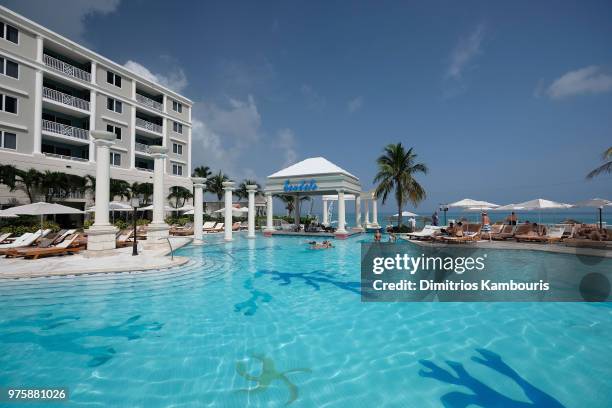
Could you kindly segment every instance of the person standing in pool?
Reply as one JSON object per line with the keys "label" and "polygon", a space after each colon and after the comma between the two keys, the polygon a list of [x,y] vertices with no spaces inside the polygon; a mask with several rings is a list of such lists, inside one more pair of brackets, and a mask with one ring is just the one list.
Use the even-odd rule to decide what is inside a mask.
{"label": "person standing in pool", "polygon": [[374,236],[374,242],[381,242],[382,235],[380,231],[380,230],[377,229]]}
{"label": "person standing in pool", "polygon": [[510,215],[506,218],[506,220],[508,223],[508,225],[516,225],[517,223],[517,217],[514,211],[512,211]]}
{"label": "person standing in pool", "polygon": [[435,211],[432,216],[432,225],[434,226],[438,226],[439,224],[439,220],[438,216],[437,211]]}

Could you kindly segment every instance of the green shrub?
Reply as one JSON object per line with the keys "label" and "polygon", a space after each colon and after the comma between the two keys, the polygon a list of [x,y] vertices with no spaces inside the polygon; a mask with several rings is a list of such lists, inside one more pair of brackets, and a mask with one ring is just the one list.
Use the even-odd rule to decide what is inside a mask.
{"label": "green shrub", "polygon": [[83,224],[83,228],[85,229],[89,228],[93,225],[93,221],[91,220],[85,220]]}
{"label": "green shrub", "polygon": [[[33,233],[40,229],[40,222],[33,222],[31,221],[27,224],[16,223],[2,227],[0,231],[4,233],[11,233],[16,236],[21,235],[28,232]],[[50,229],[54,232],[60,231],[60,226],[56,223],[52,221],[45,221],[43,224],[43,229]]]}
{"label": "green shrub", "polygon": [[128,228],[131,224],[132,223],[128,224],[129,223],[124,220],[120,219],[116,219],[113,225],[119,229],[122,230]]}

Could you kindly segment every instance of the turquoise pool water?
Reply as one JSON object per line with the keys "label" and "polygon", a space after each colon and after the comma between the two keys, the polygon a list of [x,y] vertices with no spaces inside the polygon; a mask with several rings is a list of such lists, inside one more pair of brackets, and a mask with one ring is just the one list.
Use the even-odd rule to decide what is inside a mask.
{"label": "turquoise pool water", "polygon": [[[603,304],[518,303],[361,303],[359,293],[359,238],[336,242],[334,250],[308,251],[302,238],[285,237],[250,240],[240,237],[228,244],[208,238],[207,246],[182,248],[178,254],[192,258],[187,266],[165,271],[6,281],[0,281],[0,386],[65,386],[70,388],[70,406],[173,407],[211,406],[228,407],[260,406],[331,407],[458,407],[471,406],[556,407],[608,407],[612,405],[612,308]],[[519,268],[539,262],[554,267],[610,269],[610,260],[590,265],[575,257],[531,252],[500,251],[490,255],[498,266]]]}

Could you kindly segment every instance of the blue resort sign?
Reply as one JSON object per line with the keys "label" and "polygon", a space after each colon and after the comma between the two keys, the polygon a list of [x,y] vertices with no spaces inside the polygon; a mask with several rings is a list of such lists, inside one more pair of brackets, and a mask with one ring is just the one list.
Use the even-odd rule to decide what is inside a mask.
{"label": "blue resort sign", "polygon": [[303,180],[299,183],[291,184],[291,180],[287,179],[284,184],[284,192],[305,192],[314,191],[318,189],[315,179]]}

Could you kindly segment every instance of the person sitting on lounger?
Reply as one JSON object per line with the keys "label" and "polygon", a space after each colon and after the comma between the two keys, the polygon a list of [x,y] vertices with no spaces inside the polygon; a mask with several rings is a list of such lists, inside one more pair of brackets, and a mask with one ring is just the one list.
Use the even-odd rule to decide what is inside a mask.
{"label": "person sitting on lounger", "polygon": [[460,221],[459,221],[456,226],[453,230],[453,232],[452,236],[458,237],[462,237],[463,235],[463,223]]}
{"label": "person sitting on lounger", "polygon": [[517,217],[514,211],[506,218],[508,225],[516,225],[517,223]]}
{"label": "person sitting on lounger", "polygon": [[374,242],[381,242],[382,235],[380,231],[381,230],[376,230],[374,237]]}
{"label": "person sitting on lounger", "polygon": [[452,235],[454,234],[455,226],[454,222],[451,221],[448,227],[441,229],[441,232],[445,234],[453,236]]}

